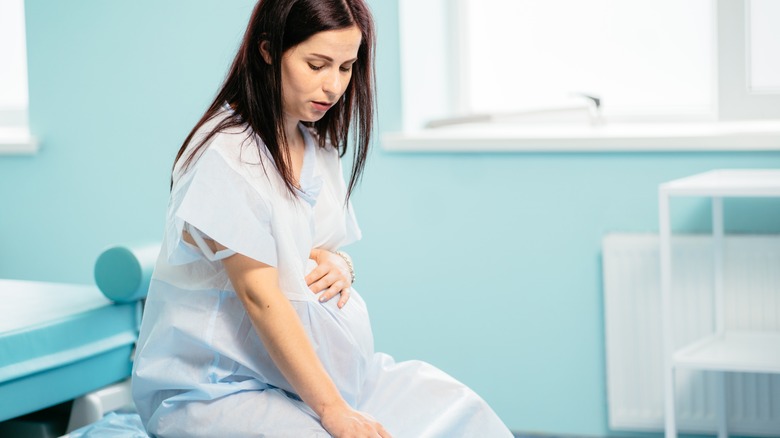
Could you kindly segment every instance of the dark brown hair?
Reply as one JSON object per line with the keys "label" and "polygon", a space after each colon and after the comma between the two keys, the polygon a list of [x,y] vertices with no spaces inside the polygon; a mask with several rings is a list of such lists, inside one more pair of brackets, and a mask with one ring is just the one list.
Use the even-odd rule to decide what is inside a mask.
{"label": "dark brown hair", "polygon": [[347,152],[350,127],[353,117],[357,120],[352,129],[356,135],[351,176],[347,192],[347,200],[362,174],[367,156],[373,124],[374,104],[374,51],[375,37],[372,16],[364,0],[260,0],[254,9],[240,47],[224,82],[212,103],[184,141],[176,157],[175,163],[182,159],[187,146],[201,127],[218,114],[227,102],[235,111],[223,120],[190,150],[185,158],[183,169],[191,164],[198,151],[218,132],[246,124],[248,135],[257,134],[268,149],[275,165],[291,193],[295,193],[293,172],[289,165],[289,151],[281,146],[287,143],[283,123],[281,69],[281,62],[266,63],[261,55],[260,42],[268,41],[268,51],[272,60],[280,60],[285,52],[319,32],[358,26],[362,36],[351,79],[342,98],[318,121],[305,123],[316,131],[320,148],[329,142],[337,148],[341,158]]}

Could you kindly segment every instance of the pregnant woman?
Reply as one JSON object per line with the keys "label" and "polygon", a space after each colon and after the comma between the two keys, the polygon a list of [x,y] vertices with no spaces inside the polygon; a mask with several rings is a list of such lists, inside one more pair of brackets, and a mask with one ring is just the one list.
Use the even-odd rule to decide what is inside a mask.
{"label": "pregnant woman", "polygon": [[[339,249],[361,237],[348,197],[363,171],[372,129],[374,31],[370,12],[363,0],[261,0],[255,7],[241,45],[221,90],[184,142],[175,161],[164,241],[149,290],[133,372],[133,397],[146,430],[152,436],[213,437],[512,437],[505,425],[477,394],[439,370],[421,361],[395,363],[390,356],[375,352],[366,304],[352,286],[354,271],[350,257]],[[343,180],[340,158],[350,149],[353,155],[349,184]]]}

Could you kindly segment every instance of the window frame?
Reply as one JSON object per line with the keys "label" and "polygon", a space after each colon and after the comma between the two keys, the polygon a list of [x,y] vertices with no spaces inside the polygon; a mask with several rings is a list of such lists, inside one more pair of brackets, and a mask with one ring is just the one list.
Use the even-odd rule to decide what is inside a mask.
{"label": "window frame", "polygon": [[[0,155],[36,154],[39,148],[39,144],[38,139],[31,134],[29,126],[29,88],[28,83],[24,83],[28,97],[26,106],[0,108]],[[20,0],[22,11],[21,17],[23,34],[21,43],[25,54],[27,49],[25,31],[26,27],[24,9],[24,0]],[[25,64],[25,73],[29,78],[27,55],[23,60]]]}
{"label": "window frame", "polygon": [[[712,0],[715,21],[713,41],[716,85],[713,114],[670,125],[665,117],[647,118],[633,127],[623,122],[637,122],[629,118],[609,124],[624,126],[594,127],[591,131],[578,126],[557,126],[556,133],[541,126],[521,127],[480,123],[433,129],[424,129],[420,102],[438,102],[461,111],[469,106],[461,87],[468,80],[463,75],[466,69],[460,68],[468,62],[468,54],[458,50],[462,39],[467,38],[468,29],[461,14],[465,0],[436,0],[440,16],[446,17],[448,45],[426,46],[427,50],[439,50],[447,54],[447,71],[461,73],[445,79],[446,89],[415,84],[415,75],[419,75],[421,55],[410,59],[409,50],[413,52],[421,36],[408,21],[415,5],[413,0],[399,0],[399,34],[401,51],[402,131],[387,133],[383,136],[383,147],[388,150],[411,151],[505,151],[509,150],[558,151],[652,151],[731,150],[738,151],[761,150],[780,150],[780,93],[756,93],[749,90],[747,33],[749,0]],[[437,66],[424,65],[423,69],[437,71]],[[426,19],[436,15],[427,10]]]}
{"label": "window frame", "polygon": [[780,89],[773,92],[765,91],[754,91],[750,89],[749,42],[749,9],[751,0],[738,1],[730,0],[717,0],[718,40],[718,50],[717,54],[718,64],[718,90],[717,94],[718,116],[719,120],[744,120],[774,118],[780,119]]}

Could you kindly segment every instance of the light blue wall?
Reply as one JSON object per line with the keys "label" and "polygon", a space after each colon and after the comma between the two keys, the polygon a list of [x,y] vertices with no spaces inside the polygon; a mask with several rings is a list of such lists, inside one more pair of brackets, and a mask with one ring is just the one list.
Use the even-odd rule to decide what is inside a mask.
{"label": "light blue wall", "polygon": [[[780,167],[779,153],[439,154],[390,154],[378,147],[372,152],[364,182],[354,200],[365,238],[353,248],[359,277],[357,285],[371,306],[377,347],[401,359],[418,358],[430,361],[472,386],[490,402],[513,430],[608,436],[605,373],[600,247],[603,234],[614,231],[651,232],[657,230],[656,185],[662,181],[718,167]],[[43,141],[39,155],[0,158],[0,277],[88,283],[96,254],[112,243],[160,239],[162,230],[170,165],[179,145],[220,84],[251,7],[251,0],[210,1],[172,0],[80,0],[65,2],[26,0],[32,129]],[[378,65],[380,133],[398,129],[401,123],[396,0],[372,0],[380,36]],[[776,231],[780,228],[780,207],[768,201],[727,202],[727,222],[734,231]],[[681,202],[675,222],[678,229],[706,230],[707,203]]]}

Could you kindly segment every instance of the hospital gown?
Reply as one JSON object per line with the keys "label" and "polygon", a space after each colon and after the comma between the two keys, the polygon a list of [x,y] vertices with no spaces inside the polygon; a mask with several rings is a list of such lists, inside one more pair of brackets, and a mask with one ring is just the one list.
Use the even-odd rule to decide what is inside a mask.
{"label": "hospital gown", "polygon": [[[347,304],[339,310],[336,298],[321,304],[303,278],[316,264],[308,258],[312,248],[337,249],[359,239],[361,234],[350,205],[344,206],[346,190],[336,149],[319,147],[309,129],[300,124],[306,142],[298,196],[290,195],[261,141],[240,127],[219,133],[200,152],[195,162],[185,171],[179,164],[175,170],[163,243],[150,286],[133,371],[133,398],[146,429],[152,436],[265,437],[328,437],[314,412],[302,401],[275,365],[256,332],[220,261],[236,252],[277,268],[280,288],[292,304],[322,364],[349,405],[374,417],[395,437],[509,437],[513,436],[489,406],[470,389],[431,365],[418,361],[396,362],[388,355],[375,352],[366,304],[354,288]],[[213,253],[205,243],[210,238],[229,249]],[[198,246],[181,239],[184,230],[190,231]],[[215,124],[213,120],[196,135],[196,140]]]}

